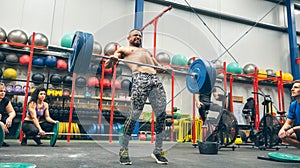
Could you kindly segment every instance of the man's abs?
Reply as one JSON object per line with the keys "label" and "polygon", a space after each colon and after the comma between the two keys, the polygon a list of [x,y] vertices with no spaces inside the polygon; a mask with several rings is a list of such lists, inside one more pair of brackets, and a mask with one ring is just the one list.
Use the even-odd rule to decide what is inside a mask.
{"label": "man's abs", "polygon": [[[127,56],[123,59],[133,61],[138,63],[151,65],[155,65],[150,54],[150,53],[145,50],[139,50],[141,51],[137,51]],[[137,64],[129,64],[128,62],[127,66],[128,65],[132,72],[132,73],[137,72],[144,72],[154,74],[156,73],[156,70],[154,68],[146,66],[142,66]]]}

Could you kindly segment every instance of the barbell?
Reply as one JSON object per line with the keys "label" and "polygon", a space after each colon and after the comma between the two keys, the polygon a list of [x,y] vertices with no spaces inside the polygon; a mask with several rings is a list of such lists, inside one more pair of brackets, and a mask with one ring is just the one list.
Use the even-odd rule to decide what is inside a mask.
{"label": "barbell", "polygon": [[[129,60],[119,59],[117,60],[128,64],[135,64],[143,66],[151,67],[156,69],[160,69],[164,71],[172,71],[176,73],[186,75],[186,84],[189,91],[194,94],[199,93],[210,93],[215,83],[216,79],[216,70],[211,62],[204,60],[200,59],[196,59],[190,66],[186,72],[177,70],[172,70],[162,67],[142,63]],[[93,35],[88,33],[77,31],[75,34],[72,45],[71,54],[68,59],[68,71],[78,73],[86,73],[92,57],[93,53],[94,38]],[[96,55],[108,59],[111,57],[102,55]]]}
{"label": "barbell", "polygon": [[[46,132],[45,135],[51,135],[50,138],[50,146],[53,147],[55,146],[59,133],[59,122],[55,123],[55,124],[53,128],[53,132]],[[15,137],[18,138],[20,136],[20,132],[22,127],[22,123],[20,123],[18,129],[17,129]]]}

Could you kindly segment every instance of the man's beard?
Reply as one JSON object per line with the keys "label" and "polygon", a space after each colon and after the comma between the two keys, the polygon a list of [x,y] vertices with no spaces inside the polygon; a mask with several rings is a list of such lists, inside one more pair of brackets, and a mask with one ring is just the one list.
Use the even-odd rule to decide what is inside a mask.
{"label": "man's beard", "polygon": [[141,44],[139,43],[133,43],[132,45],[136,47],[140,47]]}

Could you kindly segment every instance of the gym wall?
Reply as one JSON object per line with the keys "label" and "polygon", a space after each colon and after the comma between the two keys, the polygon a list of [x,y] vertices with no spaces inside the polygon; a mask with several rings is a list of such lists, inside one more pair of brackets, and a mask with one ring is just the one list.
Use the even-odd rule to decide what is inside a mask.
{"label": "gym wall", "polygon": [[[60,45],[60,39],[67,33],[72,33],[79,30],[93,33],[97,41],[103,46],[109,42],[113,41],[118,42],[122,45],[127,45],[126,38],[129,30],[133,28],[134,22],[134,16],[135,0],[77,0],[14,0],[10,1],[6,0],[0,0],[3,14],[0,17],[1,22],[0,26],[8,32],[14,29],[22,29],[28,34],[35,32],[42,32],[49,38],[50,44],[56,45]],[[203,59],[212,60],[220,56],[225,50],[194,13],[173,8],[161,17],[158,22],[157,37],[157,49],[167,51],[172,54],[182,54],[189,58],[193,56],[198,56]],[[262,69],[268,69],[281,70],[284,72],[290,72],[290,66],[288,34],[272,30],[255,27],[230,49],[230,53],[239,63],[242,66],[248,63],[253,63]],[[202,0],[192,1],[187,1],[194,7],[235,16],[255,21],[259,20],[277,4],[271,2],[258,0]],[[199,15],[211,30],[226,47],[228,47],[238,40],[251,26],[202,15]],[[277,5],[261,22],[283,27],[287,27],[286,11],[285,6]],[[145,0],[144,9],[144,24],[152,19],[166,7],[150,1]],[[182,94],[175,99],[176,105],[185,111],[191,111],[191,94],[185,90]],[[144,36],[143,47],[153,49],[153,27],[151,24],[144,32]],[[179,76],[176,80],[175,85],[175,94],[185,86],[185,81],[183,76]],[[246,98],[248,97],[251,91],[235,88],[234,93],[238,93]],[[233,62],[233,58],[227,53],[219,59],[228,63]],[[167,94],[169,100],[171,95],[170,90],[170,83],[165,79]],[[296,26],[298,31],[300,31],[300,15],[296,13]],[[170,1],[184,5],[187,4],[182,0],[174,0]],[[286,103],[286,109],[290,100],[288,91],[287,90]],[[275,92],[273,97],[275,101],[277,96]],[[296,37],[300,42],[300,36]]]}

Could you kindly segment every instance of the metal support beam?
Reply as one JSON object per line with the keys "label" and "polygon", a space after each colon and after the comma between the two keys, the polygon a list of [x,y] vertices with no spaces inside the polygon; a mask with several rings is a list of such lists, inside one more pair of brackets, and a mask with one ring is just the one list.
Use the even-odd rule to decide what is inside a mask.
{"label": "metal support beam", "polygon": [[135,18],[134,27],[135,29],[139,29],[142,28],[143,24],[143,20],[144,4],[144,0],[135,0]]}
{"label": "metal support beam", "polygon": [[300,78],[299,71],[299,66],[300,65],[296,64],[296,60],[298,57],[297,39],[296,30],[295,20],[294,9],[294,0],[286,0],[287,11],[288,25],[289,42],[290,50],[290,57],[292,76],[293,74],[294,79],[298,79]]}

